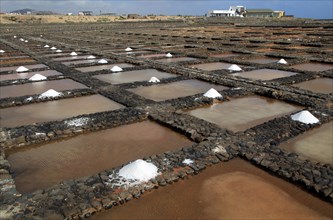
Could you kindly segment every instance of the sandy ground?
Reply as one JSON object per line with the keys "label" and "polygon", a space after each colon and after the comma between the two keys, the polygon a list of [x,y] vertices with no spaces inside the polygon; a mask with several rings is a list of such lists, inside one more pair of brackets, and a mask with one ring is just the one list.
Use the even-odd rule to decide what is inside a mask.
{"label": "sandy ground", "polygon": [[145,16],[141,19],[128,19],[122,16],[79,16],[75,15],[71,16],[63,15],[8,15],[4,14],[0,16],[0,24],[12,24],[29,23],[33,24],[44,23],[91,23],[96,22],[101,23],[122,21],[139,21],[160,20],[171,20],[184,19],[184,16]]}

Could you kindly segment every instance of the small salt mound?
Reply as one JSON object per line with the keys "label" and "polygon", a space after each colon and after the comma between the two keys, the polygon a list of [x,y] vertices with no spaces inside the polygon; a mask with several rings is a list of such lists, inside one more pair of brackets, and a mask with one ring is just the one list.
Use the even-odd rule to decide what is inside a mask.
{"label": "small salt mound", "polygon": [[16,71],[17,72],[25,72],[29,70],[29,69],[23,66],[21,66],[17,68]]}
{"label": "small salt mound", "polygon": [[153,164],[140,159],[139,159],[135,161],[131,163],[130,163],[119,170],[119,176],[123,177],[128,180],[136,180],[144,182],[149,180],[157,176],[158,174],[158,168]]}
{"label": "small salt mound", "polygon": [[51,47],[48,45],[43,46],[46,48]]}
{"label": "small salt mound", "polygon": [[171,53],[167,53],[166,56],[166,57],[171,58],[173,55]]}
{"label": "small salt mound", "polygon": [[151,77],[149,81],[147,82],[156,83],[160,82],[160,80],[159,79],[155,77]]}
{"label": "small salt mound", "polygon": [[43,35],[40,35],[40,37],[43,37]]}
{"label": "small salt mound", "polygon": [[97,62],[100,64],[107,64],[109,62],[107,60],[103,59],[102,59]]}
{"label": "small salt mound", "polygon": [[282,59],[281,59],[276,63],[281,64],[288,64],[286,60]]}
{"label": "small salt mound", "polygon": [[55,51],[57,52],[58,53],[62,52],[63,51],[59,49]]}
{"label": "small salt mound", "polygon": [[205,97],[212,98],[218,98],[223,96],[215,90],[216,89],[212,88],[206,92],[203,96]]}
{"label": "small salt mound", "polygon": [[46,80],[48,78],[40,74],[36,74],[34,75],[30,78],[29,79],[29,80],[34,81]]}
{"label": "small salt mound", "polygon": [[242,71],[242,70],[238,65],[234,64],[232,65],[228,68],[228,70],[233,71]]}
{"label": "small salt mound", "polygon": [[194,161],[190,159],[186,159],[181,162],[184,164],[189,165],[193,163],[194,163]]}
{"label": "small salt mound", "polygon": [[52,89],[49,90],[43,93],[38,97],[40,98],[53,97],[57,97],[62,95],[63,94]]}
{"label": "small salt mound", "polygon": [[72,56],[76,56],[78,54],[75,52],[71,52],[70,55]]}
{"label": "small salt mound", "polygon": [[128,47],[124,50],[127,51],[132,51],[133,49],[129,47]]}
{"label": "small salt mound", "polygon": [[4,50],[0,50],[0,53],[4,53],[5,51]]}
{"label": "small salt mound", "polygon": [[114,72],[118,72],[123,71],[123,69],[117,66],[115,66],[111,68],[111,71]]}
{"label": "small salt mound", "polygon": [[56,50],[57,48],[56,47],[52,47],[51,50]]}
{"label": "small salt mound", "polygon": [[308,111],[307,110],[303,110],[305,111],[302,111],[298,113],[291,115],[292,120],[301,122],[307,124],[314,124],[319,122],[319,120]]}
{"label": "small salt mound", "polygon": [[92,59],[97,58],[95,56],[91,55],[86,58],[88,59]]}
{"label": "small salt mound", "polygon": [[27,43],[29,41],[27,40],[23,41]]}
{"label": "small salt mound", "polygon": [[21,39],[19,40],[23,42],[25,40],[23,38],[19,38]]}
{"label": "small salt mound", "polygon": [[17,38],[17,36],[14,36],[14,38]]}

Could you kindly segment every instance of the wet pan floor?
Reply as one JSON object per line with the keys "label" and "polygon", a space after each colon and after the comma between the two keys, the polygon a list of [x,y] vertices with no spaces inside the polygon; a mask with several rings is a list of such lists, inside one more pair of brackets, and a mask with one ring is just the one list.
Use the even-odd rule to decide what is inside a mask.
{"label": "wet pan floor", "polygon": [[255,70],[247,72],[243,72],[231,74],[231,75],[236,76],[240,76],[244,78],[252,79],[257,80],[269,80],[286,77],[292,76],[298,74],[293,72],[284,71],[269,69],[258,69],[260,70]]}
{"label": "wet pan floor", "polygon": [[326,94],[333,93],[333,79],[331,78],[318,78],[320,79],[316,79],[302,82],[301,83],[293,84],[293,86],[306,90],[307,90],[318,93],[322,93]]}

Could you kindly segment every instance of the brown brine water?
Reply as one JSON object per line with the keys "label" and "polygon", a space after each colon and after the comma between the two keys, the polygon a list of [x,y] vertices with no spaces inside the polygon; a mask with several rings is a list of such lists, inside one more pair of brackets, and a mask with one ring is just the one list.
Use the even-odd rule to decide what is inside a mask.
{"label": "brown brine water", "polygon": [[293,72],[284,71],[269,69],[258,69],[260,70],[256,70],[245,72],[241,72],[232,74],[230,75],[236,76],[240,76],[244,78],[252,79],[257,80],[269,80],[286,77],[292,76],[298,74]]}

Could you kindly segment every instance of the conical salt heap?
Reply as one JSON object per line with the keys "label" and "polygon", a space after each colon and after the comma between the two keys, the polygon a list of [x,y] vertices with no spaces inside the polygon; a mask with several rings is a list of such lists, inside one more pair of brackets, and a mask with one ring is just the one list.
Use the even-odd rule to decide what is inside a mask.
{"label": "conical salt heap", "polygon": [[281,64],[288,64],[286,60],[282,59],[281,59],[276,63]]}
{"label": "conical salt heap", "polygon": [[53,50],[56,50],[58,48],[55,47],[53,47],[49,49]]}
{"label": "conical salt heap", "polygon": [[314,124],[319,122],[319,120],[308,111],[307,110],[303,110],[305,111],[302,111],[298,113],[291,115],[292,120],[301,122],[307,124]]}
{"label": "conical salt heap", "polygon": [[107,60],[103,59],[100,60],[96,63],[103,64],[107,64],[109,62]]}
{"label": "conical salt heap", "polygon": [[167,53],[166,56],[166,57],[171,58],[173,55],[171,53]]}
{"label": "conical salt heap", "polygon": [[147,82],[156,83],[160,82],[160,80],[156,77],[151,77],[149,81]]}
{"label": "conical salt heap", "polygon": [[47,48],[50,46],[48,45],[46,45],[43,47]]}
{"label": "conical salt heap", "polygon": [[72,56],[76,56],[78,54],[75,52],[71,52],[70,55]]}
{"label": "conical salt heap", "polygon": [[59,49],[55,51],[57,52],[58,53],[62,52],[63,51]]}
{"label": "conical salt heap", "polygon": [[158,169],[153,163],[149,163],[143,160],[139,159],[135,161],[131,163],[130,163],[119,170],[119,176],[123,177],[128,180],[137,180],[141,182],[144,182],[149,180],[157,176],[158,174]]}
{"label": "conical salt heap", "polygon": [[14,36],[14,38],[17,38],[17,36]]}
{"label": "conical salt heap", "polygon": [[5,51],[4,50],[0,50],[0,53],[4,53]]}
{"label": "conical salt heap", "polygon": [[223,96],[219,93],[213,88],[209,89],[203,96],[205,97],[212,98],[218,98]]}
{"label": "conical salt heap", "polygon": [[27,43],[29,41],[27,40],[23,41]]}
{"label": "conical salt heap", "polygon": [[92,59],[97,58],[95,56],[91,55],[86,58],[88,59]]}
{"label": "conical salt heap", "polygon": [[56,91],[56,90],[51,89],[43,93],[38,97],[40,98],[53,97],[57,97],[62,95],[62,93]]}
{"label": "conical salt heap", "polygon": [[32,81],[38,81],[45,80],[48,78],[40,74],[36,74],[34,75],[28,79]]}
{"label": "conical salt heap", "polygon": [[133,49],[129,47],[128,47],[124,50],[127,51],[132,51]]}
{"label": "conical salt heap", "polygon": [[112,72],[118,72],[123,71],[123,69],[117,66],[113,66],[111,69]]}
{"label": "conical salt heap", "polygon": [[230,71],[242,71],[242,70],[238,65],[234,64],[232,65],[227,69]]}
{"label": "conical salt heap", "polygon": [[17,72],[25,72],[29,70],[29,69],[23,66],[21,66],[17,68],[16,71]]}

